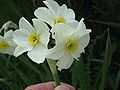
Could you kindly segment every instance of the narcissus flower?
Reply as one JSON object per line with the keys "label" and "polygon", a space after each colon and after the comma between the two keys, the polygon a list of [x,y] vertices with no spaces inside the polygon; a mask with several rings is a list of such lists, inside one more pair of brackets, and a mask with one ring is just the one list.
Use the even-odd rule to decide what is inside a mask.
{"label": "narcissus flower", "polygon": [[73,10],[69,8],[69,10],[65,4],[64,4],[61,6],[57,5],[59,4],[53,0],[47,0],[42,2],[49,8],[44,7],[40,7],[37,9],[36,9],[34,13],[37,18],[42,20],[46,22],[47,23],[52,27],[59,23],[63,23],[71,25],[71,23],[76,23],[77,21],[75,19],[75,14]]}
{"label": "narcissus flower", "polygon": [[76,28],[72,28],[69,26],[65,24],[59,24],[54,27],[54,30],[56,30],[55,38],[56,42],[56,46],[48,51],[46,56],[51,59],[58,60],[57,64],[58,68],[58,70],[64,69],[68,69],[71,65],[73,63],[74,59],[78,59],[79,58],[81,53],[84,52],[84,49],[88,44],[90,40],[90,38],[89,34],[91,31],[90,29],[86,29],[84,22],[83,24],[83,19],[80,20],[82,21],[80,21],[78,26]]}
{"label": "narcissus flower", "polygon": [[19,22],[19,30],[16,30],[13,35],[13,39],[16,44],[17,44],[17,48],[15,50],[14,54],[16,57],[27,51],[28,51],[27,55],[28,55],[30,59],[37,63],[42,63],[45,59],[45,53],[47,50],[47,45],[49,41],[49,29],[45,23],[37,19],[32,19],[34,27],[24,18],[22,17]]}
{"label": "narcissus flower", "polygon": [[6,32],[4,36],[5,37],[0,36],[0,53],[13,55],[16,45],[13,41],[12,38],[13,31],[11,30],[7,32]]}

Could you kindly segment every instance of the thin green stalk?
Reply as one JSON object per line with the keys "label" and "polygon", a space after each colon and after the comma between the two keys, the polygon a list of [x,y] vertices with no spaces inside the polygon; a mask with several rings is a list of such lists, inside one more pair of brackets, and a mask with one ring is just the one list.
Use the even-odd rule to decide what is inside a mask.
{"label": "thin green stalk", "polygon": [[56,68],[56,61],[54,60],[48,59],[47,61],[51,71],[55,82],[56,86],[60,85],[60,81]]}

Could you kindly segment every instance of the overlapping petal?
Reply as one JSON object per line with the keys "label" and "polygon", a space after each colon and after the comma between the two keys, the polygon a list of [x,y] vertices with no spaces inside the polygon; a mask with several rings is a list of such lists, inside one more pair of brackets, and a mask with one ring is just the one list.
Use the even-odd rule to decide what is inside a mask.
{"label": "overlapping petal", "polygon": [[43,63],[45,59],[45,56],[47,49],[45,46],[41,45],[39,45],[35,46],[30,52],[29,50],[27,54],[31,60],[39,64],[39,63]]}
{"label": "overlapping petal", "polygon": [[[83,21],[84,20],[83,17],[80,21],[75,33],[76,36],[79,38],[91,32],[91,30],[90,29],[86,29],[86,27]],[[78,37],[78,36],[79,36],[80,37]]]}
{"label": "overlapping petal", "polygon": [[49,32],[49,29],[47,25],[42,21],[38,19],[32,19],[33,23],[36,33],[41,34],[44,32]]}
{"label": "overlapping petal", "polygon": [[19,20],[19,28],[22,29],[27,30],[29,32],[33,32],[34,30],[33,26],[23,17]]}
{"label": "overlapping petal", "polygon": [[54,26],[53,30],[55,30],[52,32],[55,32],[55,38],[56,42],[63,42],[64,41],[70,36],[74,33],[74,31],[69,25],[63,24],[56,24],[58,25]]}
{"label": "overlapping petal", "polygon": [[74,60],[74,59],[69,53],[65,53],[59,60],[56,65],[58,66],[58,70],[62,71],[60,70],[65,69],[71,68],[70,67],[72,64]]}
{"label": "overlapping petal", "polygon": [[46,22],[47,23],[51,26],[53,26],[53,21],[55,17],[50,11],[50,10],[44,7],[39,7],[39,8],[35,10],[34,15],[39,19]]}
{"label": "overlapping petal", "polygon": [[32,50],[32,47],[23,47],[17,46],[19,47],[16,47],[14,54],[15,57],[17,57],[24,53],[24,52]]}
{"label": "overlapping petal", "polygon": [[13,35],[13,30],[8,31],[6,34],[5,32],[4,38],[8,39],[12,39],[13,38],[12,33]]}
{"label": "overlapping petal", "polygon": [[59,45],[57,46],[53,47],[55,48],[50,49],[46,52],[46,54],[47,52],[46,57],[52,59],[57,60],[61,57],[63,56],[64,52],[64,47],[62,47]]}
{"label": "overlapping petal", "polygon": [[26,31],[28,30],[23,30],[25,29],[21,30],[16,30],[13,34],[13,40],[15,43],[21,47],[23,47],[27,46],[28,48],[31,47],[31,46],[28,41],[29,34],[27,35]]}
{"label": "overlapping petal", "polygon": [[42,2],[51,10],[54,15],[56,15],[57,11],[58,13],[59,7],[58,3],[53,0],[47,0]]}
{"label": "overlapping petal", "polygon": [[48,46],[50,33],[48,31],[44,31],[40,36],[40,43],[43,44],[47,49]]}

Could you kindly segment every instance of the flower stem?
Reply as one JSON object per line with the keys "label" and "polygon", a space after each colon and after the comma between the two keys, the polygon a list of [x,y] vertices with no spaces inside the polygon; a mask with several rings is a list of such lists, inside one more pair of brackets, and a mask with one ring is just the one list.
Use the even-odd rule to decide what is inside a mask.
{"label": "flower stem", "polygon": [[55,60],[47,59],[48,64],[52,73],[56,86],[60,85],[60,81],[56,68],[56,61]]}

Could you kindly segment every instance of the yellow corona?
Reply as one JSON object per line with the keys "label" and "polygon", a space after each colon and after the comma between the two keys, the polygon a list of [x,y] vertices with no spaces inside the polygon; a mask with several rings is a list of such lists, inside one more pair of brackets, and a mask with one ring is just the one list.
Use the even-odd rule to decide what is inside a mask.
{"label": "yellow corona", "polygon": [[9,46],[10,45],[6,42],[0,42],[0,48],[8,48]]}
{"label": "yellow corona", "polygon": [[34,33],[32,33],[29,37],[29,43],[34,46],[35,45],[39,44],[40,42],[40,36],[38,34]]}
{"label": "yellow corona", "polygon": [[65,44],[65,50],[70,53],[74,53],[72,52],[76,51],[77,47],[78,49],[78,45],[77,41],[70,39],[69,38]]}
{"label": "yellow corona", "polygon": [[61,23],[66,23],[64,18],[62,17],[58,17],[60,18],[56,18],[54,22],[54,24]]}

